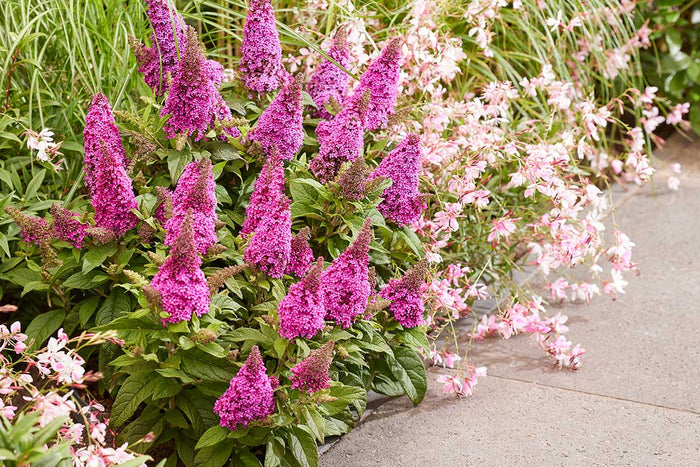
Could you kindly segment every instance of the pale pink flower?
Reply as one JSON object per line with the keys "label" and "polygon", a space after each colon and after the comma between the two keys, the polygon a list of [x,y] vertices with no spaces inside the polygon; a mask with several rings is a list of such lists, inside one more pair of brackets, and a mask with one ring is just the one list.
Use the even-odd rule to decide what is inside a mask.
{"label": "pale pink flower", "polygon": [[507,238],[511,235],[516,232],[517,228],[515,222],[521,219],[519,218],[514,218],[504,217],[492,221],[493,226],[487,238],[489,242],[495,243],[499,241],[503,238]]}
{"label": "pale pink flower", "polygon": [[460,397],[463,395],[464,385],[461,378],[451,375],[439,375],[436,380],[444,385],[443,390],[443,394],[455,394]]}
{"label": "pale pink flower", "polygon": [[689,112],[690,103],[684,103],[682,104],[678,104],[671,108],[669,113],[666,118],[666,123],[670,125],[675,125],[679,124],[683,120],[683,116]]}

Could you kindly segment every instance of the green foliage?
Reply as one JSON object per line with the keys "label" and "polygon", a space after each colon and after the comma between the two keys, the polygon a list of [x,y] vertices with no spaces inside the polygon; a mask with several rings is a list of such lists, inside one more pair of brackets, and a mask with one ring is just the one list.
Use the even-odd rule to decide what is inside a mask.
{"label": "green foliage", "polygon": [[645,3],[645,15],[649,20],[649,26],[654,31],[651,37],[654,42],[654,48],[642,54],[645,75],[651,85],[658,87],[664,95],[675,101],[690,103],[690,121],[695,131],[700,133],[700,71],[700,4],[699,0],[665,0]]}
{"label": "green foliage", "polygon": [[58,431],[64,424],[64,417],[58,417],[41,429],[36,423],[42,414],[36,412],[29,414],[20,414],[11,421],[0,415],[0,460],[3,466],[12,467],[19,467],[27,465],[46,467],[70,467],[72,463],[72,456],[69,442],[59,443],[47,450],[44,444],[57,437]]}
{"label": "green foliage", "polygon": [[[221,252],[203,257],[203,269],[207,277],[227,266],[241,264],[247,241],[238,235],[252,188],[263,164],[237,141],[188,141],[181,147],[165,139],[159,114],[163,99],[156,99],[137,74],[127,43],[129,33],[143,39],[148,33],[142,2],[130,2],[126,8],[109,0],[93,3],[58,1],[36,3],[13,0],[0,8],[9,19],[1,50],[17,57],[4,64],[6,74],[13,65],[9,104],[0,121],[0,147],[10,148],[11,156],[0,162],[0,203],[52,221],[47,209],[55,202],[81,214],[84,221],[92,222],[92,209],[82,179],[82,120],[93,92],[105,91],[115,110],[128,157],[134,156],[134,131],[156,146],[155,158],[137,161],[133,170],[140,223],[153,231],[147,238],[137,228],[104,245],[88,238],[80,251],[59,240],[41,247],[19,241],[19,229],[4,212],[0,218],[0,254],[6,258],[0,267],[0,299],[19,305],[28,334],[38,346],[60,327],[73,334],[83,330],[116,331],[124,346],[108,343],[82,352],[104,374],[98,389],[102,396],[113,398],[110,421],[119,443],[128,442],[136,452],[169,453],[168,465],[205,466],[234,465],[317,466],[317,443],[350,430],[366,408],[366,391],[389,389],[392,395],[406,394],[417,404],[426,392],[426,373],[416,349],[428,347],[424,329],[403,330],[384,309],[345,330],[329,325],[313,339],[285,340],[278,335],[276,307],[296,278],[273,279],[247,269],[227,280],[223,289],[212,296],[210,312],[191,321],[163,326],[159,312],[151,309],[141,288],[151,280],[169,249],[162,243],[166,232],[154,217],[157,201],[155,186],[173,188],[188,162],[210,157],[216,178]],[[370,264],[376,268],[379,286],[414,264],[423,253],[422,241],[410,231],[387,224],[377,209],[385,184],[374,188],[361,202],[344,200],[336,183],[319,184],[306,167],[318,148],[313,132],[317,120],[305,120],[305,145],[298,157],[286,166],[287,193],[292,200],[293,232],[309,226],[314,254],[331,261],[346,249],[368,216],[373,219],[374,239],[370,246]],[[212,406],[238,371],[254,344],[259,347],[270,375],[279,377],[274,415],[231,432],[221,427]],[[336,342],[336,355],[331,367],[332,387],[312,395],[291,389],[290,369],[330,339]],[[66,159],[66,169],[60,173],[35,162],[18,134],[29,128],[54,128]],[[235,113],[252,125],[273,96],[253,101],[237,85],[227,84],[222,93]],[[367,135],[368,164],[376,165],[389,142],[385,135]],[[203,25],[209,45],[217,46],[208,2],[193,2],[191,8],[202,8]],[[203,331],[215,335],[215,340],[202,339]],[[291,30],[281,33],[285,41],[294,36]]]}

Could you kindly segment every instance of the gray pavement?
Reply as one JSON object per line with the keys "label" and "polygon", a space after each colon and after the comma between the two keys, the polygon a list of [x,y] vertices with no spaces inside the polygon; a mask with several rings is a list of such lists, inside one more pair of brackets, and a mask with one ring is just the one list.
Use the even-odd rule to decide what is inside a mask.
{"label": "gray pavement", "polygon": [[[674,138],[660,154],[659,169],[655,184],[618,194],[615,221],[637,245],[632,258],[640,264],[640,277],[628,277],[627,293],[614,301],[600,296],[589,306],[566,303],[549,309],[569,316],[569,339],[587,349],[581,370],[574,372],[551,369],[540,348],[527,336],[518,336],[507,341],[492,339],[474,344],[469,358],[474,364],[488,367],[489,376],[480,379],[473,396],[461,401],[441,394],[441,385],[434,380],[443,370],[429,369],[429,392],[423,404],[414,408],[407,399],[395,399],[379,407],[360,426],[343,438],[321,457],[320,467],[516,465],[675,466],[700,465],[700,257],[700,144]],[[676,193],[665,188],[665,161],[683,163],[682,188]]]}

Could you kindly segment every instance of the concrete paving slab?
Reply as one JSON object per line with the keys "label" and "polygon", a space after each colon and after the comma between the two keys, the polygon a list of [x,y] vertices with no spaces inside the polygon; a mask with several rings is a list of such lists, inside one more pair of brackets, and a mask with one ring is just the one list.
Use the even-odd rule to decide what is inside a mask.
{"label": "concrete paving slab", "polygon": [[546,387],[531,383],[492,377],[481,378],[474,396],[460,401],[440,394],[441,386],[434,382],[437,373],[431,370],[429,394],[424,404],[413,409],[407,399],[398,399],[383,406],[364,423],[342,439],[320,458],[320,467],[423,466],[435,467],[492,466],[549,466],[568,465],[596,466],[692,465],[700,456],[700,418],[695,414],[566,390]]}

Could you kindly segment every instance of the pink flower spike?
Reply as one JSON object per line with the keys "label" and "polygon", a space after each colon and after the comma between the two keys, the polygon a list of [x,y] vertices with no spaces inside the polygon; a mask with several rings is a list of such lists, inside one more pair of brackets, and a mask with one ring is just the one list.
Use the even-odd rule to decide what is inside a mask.
{"label": "pink flower spike", "polygon": [[310,394],[330,387],[331,383],[329,371],[333,356],[334,341],[330,340],[318,349],[311,351],[310,355],[303,360],[291,369],[292,375],[290,379],[292,383],[292,389],[297,389],[308,392]]}
{"label": "pink flower spike", "polygon": [[289,81],[260,116],[254,129],[248,133],[247,138],[251,141],[258,141],[266,152],[270,153],[276,148],[281,159],[290,160],[295,156],[303,144],[302,91],[301,74],[294,79]]}
{"label": "pink flower spike", "polygon": [[266,374],[266,369],[257,345],[251,348],[250,354],[236,376],[231,381],[229,387],[222,396],[216,400],[213,411],[220,417],[220,425],[232,431],[236,430],[240,427],[246,427],[251,421],[263,419],[274,412],[275,408],[274,390],[278,385],[276,378],[270,377]]}
{"label": "pink flower spike", "polygon": [[267,205],[267,211],[255,230],[253,236],[244,253],[244,260],[254,268],[274,278],[282,277],[287,269],[291,253],[291,220],[290,201],[285,195],[280,195],[276,200]]}
{"label": "pink flower spike", "polygon": [[239,65],[239,72],[246,87],[252,91],[260,93],[274,91],[280,87],[288,74],[281,63],[282,52],[277,29],[275,23],[274,11],[270,0],[250,0],[248,12],[245,23],[241,48],[241,59]]}
{"label": "pink flower spike", "polygon": [[[314,110],[313,115],[330,121],[333,117],[326,109],[326,104],[332,99],[341,105],[347,91],[349,75],[334,63],[327,59],[319,65],[307,84],[306,89],[318,108]],[[347,32],[345,28],[341,28],[336,33],[333,39],[332,45],[328,51],[328,56],[344,67],[348,69],[350,53],[347,41]]]}
{"label": "pink flower spike", "polygon": [[386,217],[401,226],[409,226],[418,219],[426,205],[419,190],[419,172],[421,167],[422,151],[419,135],[410,133],[402,142],[385,157],[369,178],[384,177],[392,179],[392,185],[384,190],[382,195],[384,199],[377,208]]}
{"label": "pink flower spike", "polygon": [[215,192],[215,184],[210,160],[205,158],[197,162],[191,162],[185,168],[171,197],[173,209],[171,217],[164,224],[167,233],[164,243],[169,246],[173,245],[180,233],[181,226],[188,212],[190,212],[193,222],[195,244],[200,254],[206,254],[207,250],[217,242],[216,225],[218,218],[216,211],[217,202]]}
{"label": "pink flower spike", "polygon": [[279,335],[288,339],[299,337],[310,339],[323,329],[325,313],[320,285],[320,280],[323,269],[323,258],[319,257],[316,263],[302,280],[290,286],[289,290],[278,306],[279,326]]}
{"label": "pink flower spike", "polygon": [[400,279],[392,279],[381,291],[379,295],[384,298],[391,301],[389,308],[396,320],[405,328],[409,328],[424,324],[423,316],[425,312],[425,306],[423,298],[423,289],[425,285],[425,279],[427,262],[423,260],[418,263]]}
{"label": "pink flower spike", "polygon": [[191,213],[187,213],[180,228],[180,232],[171,249],[170,254],[153,279],[150,285],[161,295],[163,309],[170,316],[162,320],[164,325],[191,320],[193,313],[200,316],[208,312],[210,300],[209,286],[201,269],[201,261],[195,244]]}
{"label": "pink flower spike", "polygon": [[326,314],[326,319],[334,320],[337,324],[345,328],[350,327],[353,321],[365,312],[371,292],[371,286],[369,280],[369,245],[372,238],[372,228],[371,219],[367,218],[361,230],[354,241],[341,255],[337,257],[321,277],[321,286]]}
{"label": "pink flower spike", "polygon": [[96,94],[85,119],[84,138],[85,154],[84,161],[85,181],[90,191],[92,204],[95,210],[95,220],[97,227],[108,229],[119,235],[136,226],[138,220],[131,210],[138,208],[133,190],[132,183],[127,174],[125,168],[127,161],[117,127],[114,122],[110,105],[103,94]]}
{"label": "pink flower spike", "polygon": [[397,86],[399,77],[401,57],[401,38],[395,38],[389,42],[377,58],[373,60],[361,77],[360,82],[353,95],[350,99],[359,99],[366,90],[370,90],[370,103],[364,128],[371,131],[386,128],[390,114],[394,113],[394,107],[397,96]]}
{"label": "pink flower spike", "polygon": [[269,205],[276,202],[280,197],[284,195],[284,187],[285,183],[283,162],[279,157],[274,149],[272,153],[266,160],[262,170],[255,182],[253,192],[250,197],[249,203],[246,209],[246,216],[241,229],[241,234],[244,238],[255,230],[263,217],[269,212]]}
{"label": "pink flower spike", "polygon": [[[170,116],[164,125],[163,129],[169,139],[178,136],[190,137],[194,135],[198,141],[203,139],[214,126],[217,121],[229,121],[231,117],[231,112],[221,96],[217,88],[221,81],[222,68],[220,64],[205,59],[196,31],[191,27],[187,26],[183,47],[184,51],[176,69],[165,104],[161,110],[161,116]],[[228,128],[227,133],[233,137],[240,137],[240,132],[234,128]]]}
{"label": "pink flower spike", "polygon": [[310,231],[308,227],[304,227],[292,238],[290,256],[287,273],[296,275],[298,277],[303,277],[307,272],[314,261],[313,251],[309,245],[309,239]]}

